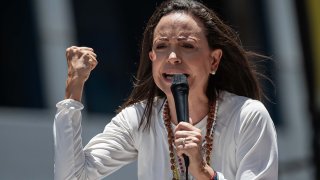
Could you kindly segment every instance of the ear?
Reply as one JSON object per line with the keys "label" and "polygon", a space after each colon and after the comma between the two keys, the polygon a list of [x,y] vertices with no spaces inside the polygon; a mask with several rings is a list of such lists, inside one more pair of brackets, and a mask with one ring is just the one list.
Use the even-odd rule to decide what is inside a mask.
{"label": "ear", "polygon": [[211,55],[211,72],[216,72],[218,68],[221,58],[223,53],[221,49],[216,49],[212,51],[210,57]]}
{"label": "ear", "polygon": [[149,50],[149,58],[152,62],[153,61],[157,58],[156,57],[155,53],[151,50],[150,52]]}

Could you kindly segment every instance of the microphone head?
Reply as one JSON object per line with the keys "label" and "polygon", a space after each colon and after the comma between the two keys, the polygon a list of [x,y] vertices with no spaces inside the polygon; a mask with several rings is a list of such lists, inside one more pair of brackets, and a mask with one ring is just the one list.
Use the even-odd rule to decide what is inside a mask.
{"label": "microphone head", "polygon": [[189,115],[188,100],[189,88],[187,80],[187,77],[183,74],[177,74],[173,76],[173,81],[171,87],[171,91],[174,99],[176,112],[178,122],[184,121],[185,122],[189,122]]}
{"label": "microphone head", "polygon": [[173,80],[172,85],[171,87],[179,85],[185,86],[189,87],[188,86],[187,76],[183,74],[174,74],[173,76]]}

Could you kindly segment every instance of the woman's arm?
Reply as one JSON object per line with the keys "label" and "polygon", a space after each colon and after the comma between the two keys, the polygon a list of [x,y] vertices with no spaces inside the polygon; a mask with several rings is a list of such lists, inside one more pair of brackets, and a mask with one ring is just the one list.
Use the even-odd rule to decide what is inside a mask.
{"label": "woman's arm", "polygon": [[245,106],[242,110],[240,114],[240,120],[235,132],[236,150],[236,163],[238,166],[238,168],[236,176],[236,180],[255,179],[278,180],[278,152],[276,132],[274,125],[270,116],[263,104],[258,101],[253,101]]}
{"label": "woman's arm", "polygon": [[104,132],[99,134],[92,138],[84,149],[82,145],[81,132],[81,110],[83,107],[80,102],[70,99],[66,99],[57,104],[58,111],[55,117],[54,126],[55,167],[55,180],[76,179],[97,179],[108,175],[115,171],[124,165],[129,163],[135,160],[137,156],[137,151],[134,142],[134,129],[127,119],[134,120],[136,114],[132,111],[124,110],[115,117],[112,120],[105,128]]}

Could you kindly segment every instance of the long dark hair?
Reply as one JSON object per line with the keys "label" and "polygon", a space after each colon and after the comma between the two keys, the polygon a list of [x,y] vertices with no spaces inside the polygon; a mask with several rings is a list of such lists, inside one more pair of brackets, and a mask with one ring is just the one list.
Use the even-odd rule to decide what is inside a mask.
{"label": "long dark hair", "polygon": [[205,28],[205,33],[210,49],[221,49],[223,52],[219,67],[215,75],[210,75],[206,94],[209,100],[212,101],[216,98],[221,90],[225,90],[241,96],[245,96],[254,99],[261,100],[262,92],[257,79],[259,76],[254,65],[249,62],[250,57],[257,55],[254,53],[245,51],[238,36],[233,29],[224,23],[222,21],[213,11],[201,3],[193,0],[169,0],[162,3],[155,11],[149,20],[143,34],[140,55],[140,62],[137,73],[133,91],[125,103],[120,108],[118,112],[130,105],[142,101],[146,101],[146,106],[140,123],[140,127],[147,121],[144,127],[145,128],[149,129],[150,125],[153,102],[155,97],[165,97],[165,95],[156,85],[152,76],[152,65],[148,54],[152,47],[154,29],[162,17],[170,13],[177,12],[183,12],[188,13],[199,19],[203,24]]}

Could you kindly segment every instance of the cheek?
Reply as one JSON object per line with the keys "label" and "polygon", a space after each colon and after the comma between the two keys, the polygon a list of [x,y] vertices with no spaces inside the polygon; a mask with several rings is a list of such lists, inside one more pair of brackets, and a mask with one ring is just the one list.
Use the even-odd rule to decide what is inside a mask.
{"label": "cheek", "polygon": [[156,67],[155,63],[153,61],[152,64],[152,73],[153,77],[155,77],[155,73],[157,68]]}
{"label": "cheek", "polygon": [[156,71],[160,70],[159,69],[159,62],[155,60],[153,60],[152,63],[152,70],[153,74],[157,72]]}
{"label": "cheek", "polygon": [[211,69],[210,64],[206,64],[202,69],[203,74],[209,76],[210,72],[211,74]]}
{"label": "cheek", "polygon": [[212,61],[211,63],[210,57],[205,56],[204,58],[203,56],[201,63],[200,62],[199,67],[203,67],[201,68],[203,73],[207,75],[209,75],[211,72],[212,66],[211,68],[212,64]]}
{"label": "cheek", "polygon": [[205,75],[209,75],[211,71],[211,65],[209,59],[208,61],[206,57],[201,57],[190,61],[190,65],[194,72],[198,74]]}
{"label": "cheek", "polygon": [[161,71],[161,62],[159,61],[153,61],[152,64],[152,74],[154,82],[158,88],[166,94],[170,93],[171,92],[170,90],[170,86],[169,89],[167,85],[162,79],[162,75],[160,71]]}
{"label": "cheek", "polygon": [[160,63],[156,61],[152,61],[152,75],[154,80],[157,85],[159,84],[159,77],[160,79],[159,75],[160,67]]}

